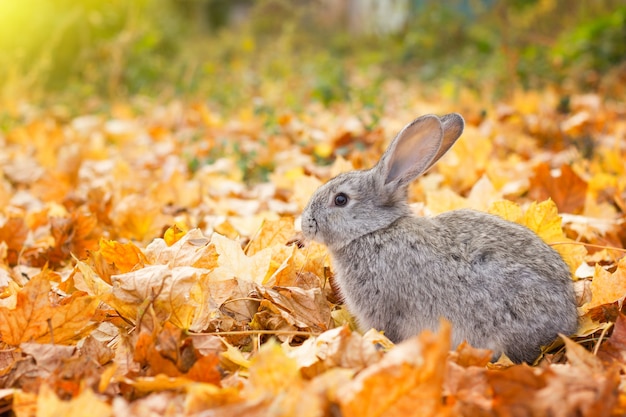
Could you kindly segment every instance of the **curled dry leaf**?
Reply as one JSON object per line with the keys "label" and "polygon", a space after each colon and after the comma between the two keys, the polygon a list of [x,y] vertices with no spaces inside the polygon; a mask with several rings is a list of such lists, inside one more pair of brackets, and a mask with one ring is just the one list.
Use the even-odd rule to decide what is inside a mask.
{"label": "curled dry leaf", "polygon": [[348,326],[342,326],[325,332],[318,336],[307,339],[302,345],[288,352],[288,355],[296,360],[302,374],[309,379],[322,374],[328,370],[339,367],[357,372],[379,361],[384,353],[373,343],[359,334],[350,330]]}
{"label": "curled dry leaf", "polygon": [[[314,332],[320,332],[328,329],[330,322],[330,306],[319,287],[306,290],[296,287],[276,287],[272,288],[260,287],[259,290],[262,297],[270,301],[272,307],[276,308],[280,315],[288,324],[293,325],[301,329],[308,329]],[[261,308],[260,314],[262,314],[263,308]]]}

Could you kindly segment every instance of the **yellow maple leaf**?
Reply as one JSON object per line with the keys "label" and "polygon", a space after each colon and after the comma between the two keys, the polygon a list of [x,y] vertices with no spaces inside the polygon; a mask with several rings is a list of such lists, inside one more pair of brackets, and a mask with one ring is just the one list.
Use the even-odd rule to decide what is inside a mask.
{"label": "yellow maple leaf", "polygon": [[11,310],[4,308],[0,308],[0,335],[3,342],[12,345],[18,345],[22,342],[34,339],[47,332],[47,325],[49,301],[50,282],[38,275],[29,281],[26,285],[17,295],[17,301],[15,309]]}
{"label": "yellow maple leaf", "polygon": [[115,309],[121,316],[131,320],[136,320],[136,310],[135,306],[117,298],[113,294],[113,285],[109,284],[88,265],[82,261],[78,261],[76,267],[81,274],[74,277],[77,288],[85,291],[90,295],[95,297]]}
{"label": "yellow maple leaf", "polygon": [[40,343],[47,342],[51,342],[59,344],[74,344],[86,335],[86,334],[96,326],[92,325],[91,329],[88,325],[95,313],[100,302],[97,298],[78,293],[74,293],[69,297],[63,300],[64,304],[51,306],[53,311],[49,320],[50,320],[51,335],[45,334],[40,336],[35,340]]}
{"label": "yellow maple leaf", "polygon": [[[471,126],[466,126],[462,140],[459,140],[455,145],[436,165],[436,170],[445,177],[446,183],[451,185],[455,189],[467,189],[474,185],[493,157],[493,141]],[[469,159],[467,155],[473,155]]]}
{"label": "yellow maple leaf", "polygon": [[492,202],[502,200],[502,195],[496,190],[491,182],[484,174],[473,186],[467,198],[461,196],[448,188],[429,190],[426,191],[427,208],[434,214],[438,214],[456,209],[469,208],[485,212]]}
{"label": "yellow maple leaf", "polygon": [[592,297],[590,302],[583,305],[583,310],[588,311],[592,308],[622,300],[626,297],[626,257],[622,257],[618,263],[616,270],[612,273],[606,270],[599,265],[595,266],[594,276],[591,285]]}
{"label": "yellow maple leaf", "polygon": [[489,213],[497,215],[509,221],[517,223],[522,224],[523,220],[523,212],[520,206],[512,201],[506,200],[502,200],[493,203],[489,210]]}
{"label": "yellow maple leaf", "polygon": [[426,205],[433,214],[440,214],[448,211],[465,208],[469,208],[469,204],[466,198],[464,198],[448,188],[444,188],[437,190],[431,190],[426,192]]}

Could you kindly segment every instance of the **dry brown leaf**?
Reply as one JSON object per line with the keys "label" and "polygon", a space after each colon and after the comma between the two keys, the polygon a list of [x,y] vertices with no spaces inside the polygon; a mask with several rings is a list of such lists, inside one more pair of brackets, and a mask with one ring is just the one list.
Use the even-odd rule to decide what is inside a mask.
{"label": "dry brown leaf", "polygon": [[626,370],[626,316],[622,313],[620,313],[614,325],[613,331],[609,339],[601,345],[598,351],[598,356],[605,364],[617,363],[622,366],[623,369]]}
{"label": "dry brown leaf", "polygon": [[[309,329],[315,332],[327,330],[330,324],[330,305],[319,288],[315,288],[306,290],[296,287],[287,288],[285,287],[277,287],[271,288],[261,287],[259,290],[262,297],[271,302],[271,306],[262,302],[261,307],[256,318],[257,323],[266,323],[273,318],[264,316],[265,307],[270,307],[271,313],[278,313],[285,322],[301,329]],[[277,328],[271,325],[266,328]],[[267,327],[263,324],[262,328]]]}
{"label": "dry brown leaf", "polygon": [[359,334],[350,330],[348,326],[342,326],[325,332],[318,336],[309,338],[301,345],[288,352],[289,356],[295,358],[303,376],[310,378],[317,376],[337,367],[344,368],[357,372],[379,361],[383,356],[383,352],[373,343]]}
{"label": "dry brown leaf", "polygon": [[120,313],[132,320],[137,319],[140,312],[149,305],[153,305],[158,316],[168,320],[180,327],[186,329],[190,328],[199,311],[203,309],[205,299],[199,292],[200,284],[212,272],[202,269],[182,266],[171,268],[166,265],[153,265],[145,268],[112,277],[113,285],[111,294],[118,301],[113,303],[121,309]]}

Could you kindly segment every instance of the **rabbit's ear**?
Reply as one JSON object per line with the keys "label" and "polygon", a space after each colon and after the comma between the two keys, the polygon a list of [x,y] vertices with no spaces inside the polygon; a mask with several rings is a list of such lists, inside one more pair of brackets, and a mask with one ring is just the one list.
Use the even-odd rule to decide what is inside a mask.
{"label": "rabbit's ear", "polygon": [[434,115],[425,115],[415,120],[404,127],[393,140],[379,162],[376,168],[384,179],[385,185],[396,181],[400,187],[409,183],[429,168],[437,155],[443,141],[444,131],[440,119]]}
{"label": "rabbit's ear", "polygon": [[438,152],[424,171],[426,171],[440,159],[447,152],[460,136],[464,129],[464,119],[458,113],[452,113],[440,117],[443,130],[443,140]]}

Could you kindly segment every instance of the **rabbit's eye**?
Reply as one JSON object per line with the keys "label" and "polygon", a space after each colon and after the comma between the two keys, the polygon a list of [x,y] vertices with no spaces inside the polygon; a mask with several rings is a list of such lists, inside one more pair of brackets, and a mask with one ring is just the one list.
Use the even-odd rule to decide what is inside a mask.
{"label": "rabbit's eye", "polygon": [[348,196],[344,193],[338,193],[334,198],[334,203],[335,205],[340,207],[345,206],[348,202]]}

